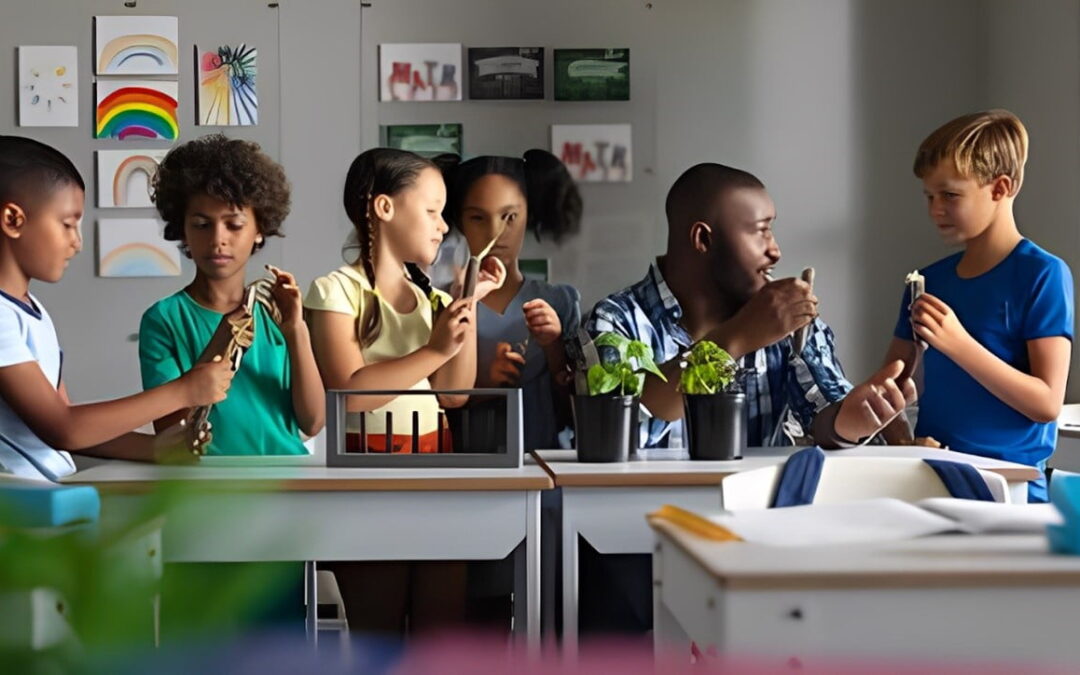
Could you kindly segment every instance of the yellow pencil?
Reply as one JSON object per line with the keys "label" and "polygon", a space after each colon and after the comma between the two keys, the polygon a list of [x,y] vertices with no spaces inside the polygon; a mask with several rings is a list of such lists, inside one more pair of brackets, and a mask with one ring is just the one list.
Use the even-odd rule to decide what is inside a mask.
{"label": "yellow pencil", "polygon": [[646,516],[650,521],[654,519],[665,520],[678,526],[687,531],[707,539],[718,541],[743,541],[742,538],[725,527],[707,519],[697,514],[672,505],[665,505]]}

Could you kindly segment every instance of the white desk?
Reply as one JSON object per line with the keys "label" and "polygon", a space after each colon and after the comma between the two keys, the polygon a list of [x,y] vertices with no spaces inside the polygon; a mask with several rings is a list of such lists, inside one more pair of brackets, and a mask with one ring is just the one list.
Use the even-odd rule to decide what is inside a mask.
{"label": "white desk", "polygon": [[123,462],[111,462],[75,473],[63,482],[93,484],[102,493],[103,517],[137,510],[145,496],[166,481],[179,481],[196,494],[170,513],[163,532],[162,553],[166,562],[306,561],[309,633],[315,636],[315,561],[434,560],[503,559],[525,541],[524,561],[519,560],[515,589],[515,632],[526,639],[531,651],[539,647],[540,547],[540,492],[554,485],[544,469],[535,465],[514,469],[365,469],[316,467],[171,467]]}
{"label": "white desk", "polygon": [[1080,649],[1074,621],[1080,601],[1080,557],[1048,554],[1044,537],[1036,535],[945,535],[885,544],[786,548],[736,542],[721,543],[699,538],[665,522],[654,524],[657,542],[653,562],[656,653],[662,658],[687,658],[686,641],[693,640],[703,652],[712,647],[723,657],[763,659],[762,663],[826,667],[846,659],[857,659],[868,666],[909,665],[961,660],[974,664],[1016,665],[1055,664],[1074,668]]}
{"label": "white desk", "polygon": [[[720,506],[718,485],[724,477],[734,473],[778,464],[799,448],[785,447],[748,448],[742,461],[694,461],[687,459],[652,459],[679,456],[668,450],[646,450],[647,461],[595,464],[577,462],[575,450],[540,450],[533,454],[562,490],[562,551],[563,649],[566,656],[572,659],[577,651],[579,582],[578,576],[579,534],[602,554],[636,553],[646,554],[652,551],[653,537],[644,519],[644,514],[664,504],[671,504],[694,511],[716,511]],[[900,456],[961,461],[1001,474],[1008,481],[1013,502],[1027,502],[1027,482],[1041,475],[1036,469],[1027,466],[943,450],[909,446],[900,447],[868,446],[829,452],[829,457],[856,456]]]}

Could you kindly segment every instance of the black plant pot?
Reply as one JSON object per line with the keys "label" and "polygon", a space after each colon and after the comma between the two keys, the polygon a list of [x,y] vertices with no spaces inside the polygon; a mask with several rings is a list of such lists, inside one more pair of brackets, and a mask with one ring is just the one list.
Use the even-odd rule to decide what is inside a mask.
{"label": "black plant pot", "polygon": [[624,462],[628,460],[629,454],[637,448],[637,428],[638,398],[631,396],[614,396],[610,395],[590,396],[574,395],[573,400],[573,410],[575,425],[575,441],[579,462]]}
{"label": "black plant pot", "polygon": [[683,395],[688,448],[690,458],[696,460],[728,460],[741,459],[746,445],[745,416],[746,394],[739,392],[705,395],[691,395],[687,394]]}

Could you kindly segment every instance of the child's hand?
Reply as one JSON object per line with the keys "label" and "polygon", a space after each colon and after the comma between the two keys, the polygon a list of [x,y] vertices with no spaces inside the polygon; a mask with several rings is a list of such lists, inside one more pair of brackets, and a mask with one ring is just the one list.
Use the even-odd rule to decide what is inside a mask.
{"label": "child's hand", "polygon": [[556,342],[562,336],[562,328],[560,319],[554,309],[545,301],[541,299],[534,299],[523,304],[523,310],[528,329],[542,347],[546,347]]}
{"label": "child's hand", "polygon": [[857,386],[845,397],[834,422],[835,431],[839,436],[852,442],[857,442],[875,434],[883,428],[910,404],[915,401],[917,395],[915,386],[911,379],[906,380],[900,388],[895,380],[903,370],[904,362],[899,359],[886,365],[868,380]]}
{"label": "child's hand", "polygon": [[454,301],[437,315],[427,345],[448,359],[452,358],[457,355],[465,341],[469,325],[473,320],[474,314],[472,301],[468,299],[460,299]]}
{"label": "child's hand", "polygon": [[474,297],[478,302],[495,290],[502,287],[506,280],[507,276],[506,268],[500,259],[494,256],[487,256],[481,263],[477,279],[476,290]]}
{"label": "child's hand", "polygon": [[198,438],[194,437],[196,431],[187,420],[183,420],[155,435],[152,444],[152,458],[155,463],[164,464],[189,464],[197,462],[199,456],[203,454],[203,449],[212,441],[212,435],[209,430],[211,425],[208,421],[205,430],[198,432]]}
{"label": "child's hand", "polygon": [[496,353],[488,373],[488,379],[492,386],[503,387],[503,386],[514,387],[518,385],[521,375],[521,371],[526,362],[524,356],[514,351],[509,343],[501,342],[496,345]]}
{"label": "child's hand", "polygon": [[930,345],[950,358],[970,347],[972,339],[951,308],[941,300],[930,294],[925,293],[913,303],[911,314],[916,335],[924,340]]}
{"label": "child's hand", "polygon": [[179,379],[184,384],[186,403],[182,407],[195,407],[215,404],[225,399],[234,374],[228,362],[219,355],[214,357],[212,361],[204,363],[198,363]]}
{"label": "child's hand", "polygon": [[266,269],[274,275],[275,282],[271,290],[271,295],[281,314],[281,327],[284,332],[301,327],[303,323],[303,317],[302,296],[295,278],[292,274],[279,269],[272,265],[266,265]]}

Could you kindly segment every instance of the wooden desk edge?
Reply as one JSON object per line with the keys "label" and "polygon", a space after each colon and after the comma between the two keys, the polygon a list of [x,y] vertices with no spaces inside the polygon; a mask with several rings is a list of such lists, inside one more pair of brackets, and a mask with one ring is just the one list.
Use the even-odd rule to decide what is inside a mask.
{"label": "wooden desk edge", "polygon": [[537,451],[530,451],[530,454],[538,466],[545,471],[551,479],[553,486],[558,485],[555,473],[550,466]]}
{"label": "wooden desk edge", "polygon": [[728,471],[711,473],[623,473],[551,475],[557,487],[652,487],[675,486],[718,486],[723,478],[736,472]]}
{"label": "wooden desk edge", "polygon": [[546,490],[555,487],[549,476],[531,477],[505,478],[450,477],[444,478],[344,478],[316,479],[312,478],[288,479],[178,479],[111,481],[89,481],[67,480],[64,484],[75,485],[92,485],[105,494],[141,494],[153,491],[163,484],[184,484],[196,491],[230,491],[253,492],[266,491],[289,492],[365,492],[384,491],[393,492],[416,491],[468,491],[481,492]]}

